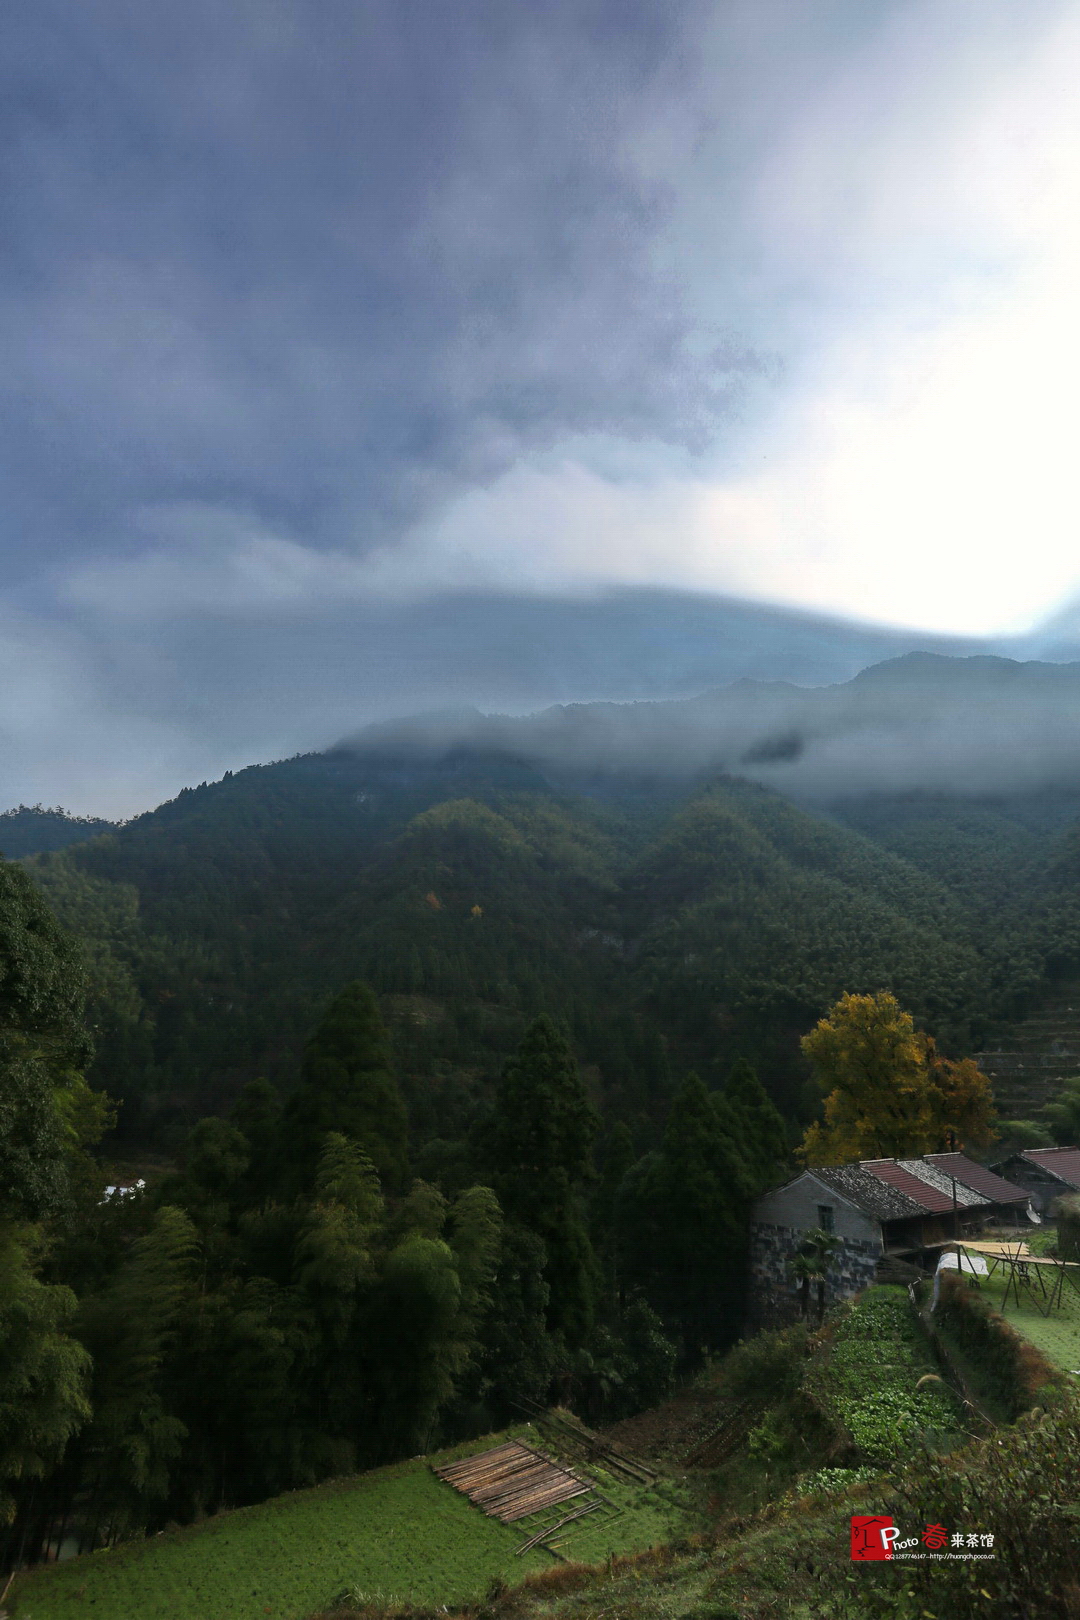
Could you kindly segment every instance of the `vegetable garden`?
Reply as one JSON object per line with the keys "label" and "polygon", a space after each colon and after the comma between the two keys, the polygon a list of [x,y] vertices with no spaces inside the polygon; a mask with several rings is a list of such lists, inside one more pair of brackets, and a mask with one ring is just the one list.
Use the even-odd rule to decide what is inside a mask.
{"label": "vegetable garden", "polygon": [[[938,1380],[904,1288],[885,1286],[869,1290],[838,1322],[828,1366],[828,1398],[866,1463],[890,1464],[910,1453],[918,1445],[946,1450],[957,1439],[958,1413],[956,1400],[948,1386]],[[934,1381],[917,1388],[925,1376],[934,1374]]]}

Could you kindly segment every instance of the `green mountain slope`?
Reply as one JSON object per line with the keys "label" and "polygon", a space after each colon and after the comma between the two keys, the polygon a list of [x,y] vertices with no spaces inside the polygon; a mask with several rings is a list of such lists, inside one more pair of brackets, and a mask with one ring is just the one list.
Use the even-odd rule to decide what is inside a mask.
{"label": "green mountain slope", "polygon": [[610,1111],[632,1119],[660,1108],[667,1075],[695,1065],[715,1080],[740,1053],[758,1060],[776,1096],[792,1103],[803,1081],[796,1039],[842,990],[890,987],[950,1047],[978,1043],[1001,966],[1000,938],[991,947],[948,875],[758,786],[723,776],[696,788],[625,778],[552,782],[528,761],[458,752],[438,759],[343,751],[251,769],[192,791],[104,837],[29,862],[60,918],[85,940],[95,995],[99,1081],[125,1100],[126,1130],[145,1135],[229,1104],[243,1083],[258,1072],[291,1086],[299,1049],[329,997],[349,978],[367,978],[384,999],[418,1132],[453,1137],[466,1127],[528,1019],[545,1010],[566,1019]]}
{"label": "green mountain slope", "polygon": [[110,830],[114,824],[97,818],[74,816],[60,808],[46,809],[40,805],[30,806],[21,805],[0,814],[0,854],[9,859],[19,859],[29,855],[64,848]]}
{"label": "green mountain slope", "polygon": [[695,796],[675,814],[629,875],[627,887],[642,931],[642,973],[661,1005],[695,1019],[703,1040],[708,1027],[767,1025],[782,1039],[804,1029],[844,990],[872,991],[887,985],[949,1045],[969,1041],[986,999],[987,969],[960,909],[944,886],[856,834],[813,817],[752,784],[724,782]]}

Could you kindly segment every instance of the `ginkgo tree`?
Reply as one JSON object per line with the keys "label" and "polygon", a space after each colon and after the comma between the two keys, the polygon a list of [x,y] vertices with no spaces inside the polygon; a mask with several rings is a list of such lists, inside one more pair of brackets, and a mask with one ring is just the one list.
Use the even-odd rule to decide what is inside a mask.
{"label": "ginkgo tree", "polygon": [[940,1054],[932,1037],[918,1029],[890,992],[869,995],[845,994],[800,1043],[824,1095],[824,1120],[810,1125],[798,1153],[810,1165],[836,1165],[866,1158],[912,1156],[966,1145],[980,1148],[993,1140],[994,1105],[990,1083],[972,1059],[950,1060]]}

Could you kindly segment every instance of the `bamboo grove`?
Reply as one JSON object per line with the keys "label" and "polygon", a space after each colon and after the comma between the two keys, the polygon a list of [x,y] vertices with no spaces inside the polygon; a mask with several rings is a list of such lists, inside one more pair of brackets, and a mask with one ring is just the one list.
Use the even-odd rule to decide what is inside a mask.
{"label": "bamboo grove", "polygon": [[775,1176],[788,1152],[782,1123],[746,1064],[716,1093],[690,1075],[673,1096],[666,1129],[652,1152],[637,1156],[626,1129],[611,1132],[598,1163],[599,1120],[563,1028],[546,1014],[529,1025],[485,1109],[440,1175],[419,1178],[410,1162],[409,1125],[377,999],[363,982],[347,983],[331,1001],[306,1045],[297,1081],[286,1092],[258,1078],[244,1087],[228,1115],[197,1119],[151,1187],[109,1190],[96,1145],[112,1123],[113,1104],[83,1078],[92,1050],[82,1019],[82,962],[23,869],[0,866],[0,1151],[4,1154],[0,1232],[0,1537],[7,1567],[39,1558],[66,1537],[86,1549],[423,1450],[439,1440],[483,1432],[513,1412],[515,1399],[565,1398],[591,1418],[627,1413],[664,1396],[677,1366],[730,1339],[739,1324],[742,1239],[749,1199]]}

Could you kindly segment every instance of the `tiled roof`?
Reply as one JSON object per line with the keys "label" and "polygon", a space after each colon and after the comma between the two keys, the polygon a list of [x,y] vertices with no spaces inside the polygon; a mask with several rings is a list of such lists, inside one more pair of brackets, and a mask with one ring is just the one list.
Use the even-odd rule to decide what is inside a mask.
{"label": "tiled roof", "polygon": [[1058,1178],[1071,1187],[1080,1189],[1080,1149],[1073,1147],[1023,1150],[1022,1156]]}
{"label": "tiled roof", "polygon": [[[951,1210],[953,1200],[954,1184],[950,1175],[932,1163],[917,1158],[896,1161],[900,1167],[929,1186],[941,1192],[948,1198]],[[955,1196],[957,1207],[988,1206],[991,1200],[964,1184],[957,1175],[955,1182]]]}
{"label": "tiled roof", "polygon": [[957,1181],[980,1193],[992,1202],[1000,1204],[1010,1203],[1027,1204],[1030,1194],[983,1166],[972,1161],[960,1152],[926,1155],[926,1162],[938,1168],[944,1173],[954,1175]]}
{"label": "tiled roof", "polygon": [[941,1213],[952,1212],[952,1198],[901,1167],[894,1159],[879,1160],[861,1161],[862,1168],[898,1190],[905,1193],[918,1204],[922,1213]]}
{"label": "tiled roof", "polygon": [[857,1164],[842,1166],[812,1167],[810,1173],[874,1219],[887,1221],[915,1217],[925,1214],[925,1208],[904,1192],[889,1185]]}

